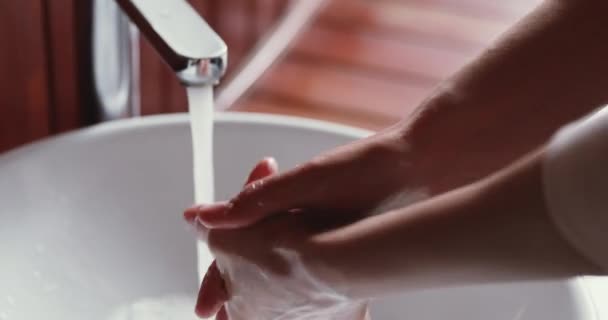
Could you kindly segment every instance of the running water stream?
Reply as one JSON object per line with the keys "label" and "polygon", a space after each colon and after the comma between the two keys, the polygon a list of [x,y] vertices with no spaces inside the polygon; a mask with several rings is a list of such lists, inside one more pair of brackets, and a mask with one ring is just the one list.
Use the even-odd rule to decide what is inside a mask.
{"label": "running water stream", "polygon": [[[213,147],[213,87],[210,85],[206,86],[194,87],[187,87],[187,94],[191,124],[193,153],[194,187],[195,203],[199,204],[204,203],[210,204],[214,201]],[[203,277],[209,264],[214,260],[205,242],[199,241],[197,246],[198,254],[198,261],[199,277]]]}

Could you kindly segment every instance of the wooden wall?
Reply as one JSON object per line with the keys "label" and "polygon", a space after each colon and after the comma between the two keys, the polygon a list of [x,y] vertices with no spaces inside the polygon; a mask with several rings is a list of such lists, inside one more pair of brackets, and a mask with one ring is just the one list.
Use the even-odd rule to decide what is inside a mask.
{"label": "wooden wall", "polygon": [[292,48],[262,77],[256,81],[247,94],[231,106],[232,110],[282,114],[326,120],[376,130],[383,129],[409,116],[442,80],[450,76],[482,51],[503,32],[543,0],[490,1],[486,0],[327,0],[326,4],[295,41]]}
{"label": "wooden wall", "polygon": [[50,98],[48,83],[49,77],[49,60],[46,53],[48,45],[43,31],[45,27],[45,9],[40,1],[0,1],[0,56],[0,150],[46,136],[51,131],[52,121],[49,108]]}
{"label": "wooden wall", "polygon": [[[88,49],[91,15],[91,0],[1,0],[0,5],[0,152],[46,136],[74,129],[96,122],[96,114],[90,107],[93,103],[90,76],[90,53]],[[200,12],[225,40],[230,48],[229,63],[229,72],[233,72],[255,43],[273,24],[285,8],[286,0],[190,0],[193,6]],[[142,39],[141,50],[141,82],[142,114],[150,114],[186,111],[185,93],[176,81],[170,69],[166,67],[146,41]]]}

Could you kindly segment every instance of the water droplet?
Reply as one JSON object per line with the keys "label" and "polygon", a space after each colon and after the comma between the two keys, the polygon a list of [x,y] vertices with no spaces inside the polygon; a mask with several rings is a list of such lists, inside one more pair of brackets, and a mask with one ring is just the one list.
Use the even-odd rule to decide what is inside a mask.
{"label": "water droplet", "polygon": [[261,201],[257,202],[257,204],[258,207],[263,207],[264,205],[265,204]]}
{"label": "water droplet", "polygon": [[10,296],[7,296],[6,299],[9,305],[13,306],[15,305],[15,301],[14,297]]}
{"label": "water droplet", "polygon": [[0,320],[8,320],[8,314],[5,312],[0,312]]}
{"label": "water droplet", "polygon": [[264,185],[264,181],[263,180],[260,180],[256,181],[252,183],[251,182],[250,189],[253,190],[257,189],[263,186]]}
{"label": "water droplet", "polygon": [[41,276],[42,276],[40,271],[36,270],[33,271],[33,276],[36,278],[41,278]]}

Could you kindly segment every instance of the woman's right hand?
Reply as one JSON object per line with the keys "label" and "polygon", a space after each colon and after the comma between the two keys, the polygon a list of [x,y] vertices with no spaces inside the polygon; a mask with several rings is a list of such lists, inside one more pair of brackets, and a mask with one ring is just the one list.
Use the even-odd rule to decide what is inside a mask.
{"label": "woman's right hand", "polygon": [[265,178],[248,185],[243,191],[230,201],[223,204],[211,206],[201,206],[197,213],[203,224],[210,228],[238,228],[250,225],[268,216],[289,210],[299,209],[329,212],[333,215],[348,215],[347,219],[357,219],[377,211],[385,210],[388,204],[396,205],[394,200],[399,200],[399,205],[424,198],[426,187],[422,181],[428,180],[420,176],[422,170],[416,170],[416,162],[408,147],[406,140],[399,130],[388,130],[372,137],[360,140],[338,148],[321,155],[302,165],[284,173]]}
{"label": "woman's right hand", "polygon": [[[189,209],[187,215],[191,217],[196,216],[198,222],[213,230],[226,230],[214,232],[227,234],[228,229],[235,229],[233,234],[241,237],[245,230],[254,230],[268,224],[261,220],[272,215],[280,215],[295,209],[302,211],[302,217],[308,216],[310,212],[322,213],[315,216],[320,225],[343,224],[356,221],[375,212],[386,210],[387,204],[396,206],[394,199],[398,198],[400,206],[404,202],[419,200],[424,193],[425,186],[419,181],[424,181],[414,169],[417,165],[401,132],[395,127],[372,137],[354,142],[321,155],[294,169],[278,175],[272,169],[264,174],[251,173],[255,182],[247,184],[243,191],[229,202],[212,205],[203,205]],[[206,307],[199,307],[203,315],[216,312],[218,305],[227,299],[221,288],[223,287],[218,265],[213,264],[208,273],[207,294],[203,300]],[[362,305],[353,303],[354,309],[347,312],[358,312]],[[225,316],[225,309],[221,309],[219,315]],[[230,241],[215,241],[216,244]],[[245,241],[252,244],[256,241]],[[344,312],[340,309],[333,311]]]}
{"label": "woman's right hand", "polygon": [[[197,302],[196,313],[202,317],[215,316],[217,320],[260,319],[326,319],[363,320],[369,318],[366,299],[352,299],[337,290],[340,277],[336,277],[335,273],[340,274],[339,270],[328,272],[332,268],[323,264],[326,254],[333,255],[311,241],[314,236],[337,226],[335,221],[330,221],[331,216],[317,214],[313,212],[287,213],[280,214],[243,228],[221,229],[208,229],[200,225],[198,217],[188,210],[185,214],[186,220],[202,231],[206,236],[208,245],[217,261],[210,266],[202,283]],[[267,158],[258,163],[249,176],[247,184],[278,173],[278,164],[271,158]]]}

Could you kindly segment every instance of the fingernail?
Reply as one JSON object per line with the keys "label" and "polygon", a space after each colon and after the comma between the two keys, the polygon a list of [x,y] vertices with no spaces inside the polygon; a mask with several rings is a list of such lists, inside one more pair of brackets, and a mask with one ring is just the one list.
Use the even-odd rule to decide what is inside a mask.
{"label": "fingernail", "polygon": [[210,315],[203,311],[202,312],[200,308],[197,304],[195,308],[195,313],[199,318],[206,319],[211,317],[211,315]]}
{"label": "fingernail", "polygon": [[185,210],[183,214],[184,219],[189,223],[193,223],[198,214],[199,210],[200,211],[199,207],[201,206],[195,206]]}
{"label": "fingernail", "polygon": [[201,311],[201,310],[198,304],[197,304],[194,311],[197,317],[202,318],[204,319],[209,317],[208,316],[205,312]]}
{"label": "fingernail", "polygon": [[266,163],[271,172],[278,172],[278,164],[275,158],[271,157],[265,157],[264,160]]}
{"label": "fingernail", "polygon": [[231,206],[226,202],[222,202],[209,205],[200,205],[194,206],[185,210],[183,215],[185,220],[189,223],[194,223],[197,221],[205,222],[207,216],[214,217],[220,215],[225,215],[225,213]]}

